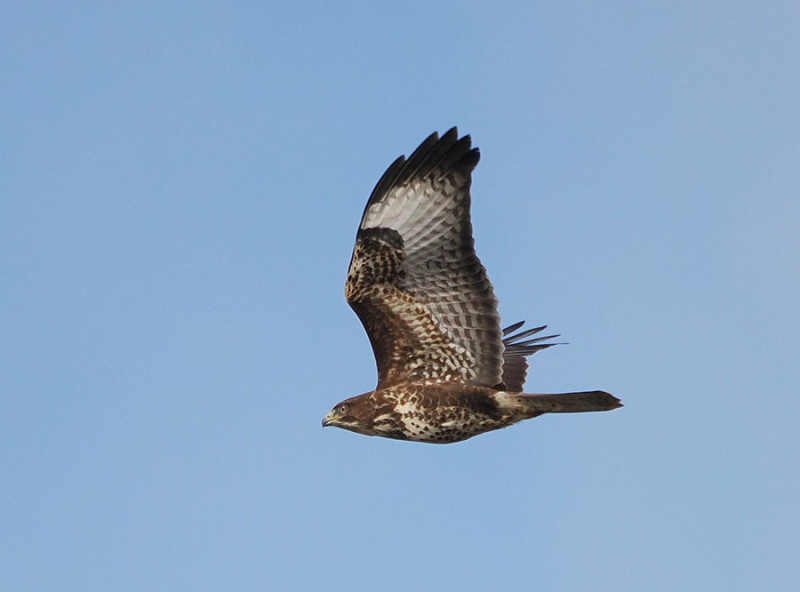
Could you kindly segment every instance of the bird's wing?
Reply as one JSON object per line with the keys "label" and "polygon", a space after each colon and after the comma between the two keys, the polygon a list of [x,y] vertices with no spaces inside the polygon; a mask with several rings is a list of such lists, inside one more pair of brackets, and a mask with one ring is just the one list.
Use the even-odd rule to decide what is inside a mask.
{"label": "bird's wing", "polygon": [[427,138],[409,158],[400,157],[389,167],[372,192],[360,224],[346,282],[346,298],[362,322],[371,342],[378,369],[379,387],[406,382],[440,383],[447,382],[491,386],[501,384],[504,348],[493,288],[474,250],[470,214],[470,195],[471,173],[479,159],[478,148],[472,148],[469,135],[460,139],[454,127],[440,138],[436,132]]}
{"label": "bird's wing", "polygon": [[541,326],[513,334],[524,325],[524,320],[508,327],[503,330],[503,343],[505,347],[503,355],[504,361],[502,371],[501,389],[511,392],[522,392],[527,375],[528,365],[527,357],[541,350],[558,344],[553,342],[545,343],[545,341],[558,337],[558,335],[550,335],[537,337],[530,339],[526,339],[544,330],[547,326]]}

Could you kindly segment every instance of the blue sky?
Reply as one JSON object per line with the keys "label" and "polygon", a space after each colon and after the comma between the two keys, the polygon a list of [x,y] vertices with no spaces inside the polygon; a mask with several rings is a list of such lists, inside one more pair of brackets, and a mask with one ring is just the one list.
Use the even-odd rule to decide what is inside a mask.
{"label": "blue sky", "polygon": [[[536,3],[79,3],[41,3],[5,3],[0,10],[0,301],[0,459],[0,588],[7,590],[486,590],[789,590],[798,580],[800,365],[800,108],[800,12],[795,2]],[[622,397],[626,407],[613,413],[545,417],[455,445],[433,446],[383,440],[320,427],[322,415],[342,398],[374,388],[375,368],[366,336],[343,298],[343,282],[359,217],[373,184],[395,156],[411,152],[430,132],[456,124],[483,152],[472,186],[476,246],[495,286],[504,320],[548,324],[570,344],[537,354],[526,390],[542,392],[604,388]]]}

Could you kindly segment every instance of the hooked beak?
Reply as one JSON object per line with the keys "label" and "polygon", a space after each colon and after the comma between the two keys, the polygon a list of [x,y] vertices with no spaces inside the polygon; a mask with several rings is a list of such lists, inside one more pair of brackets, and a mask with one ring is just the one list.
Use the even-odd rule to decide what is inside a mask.
{"label": "hooked beak", "polygon": [[334,420],[332,417],[330,413],[324,417],[322,421],[322,427],[327,427],[333,425],[334,425]]}

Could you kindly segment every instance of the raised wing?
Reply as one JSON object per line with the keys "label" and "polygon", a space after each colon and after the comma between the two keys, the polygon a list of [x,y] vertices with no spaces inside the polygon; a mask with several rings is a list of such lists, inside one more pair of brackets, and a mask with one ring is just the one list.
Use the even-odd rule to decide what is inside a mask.
{"label": "raised wing", "polygon": [[440,138],[435,132],[406,160],[401,156],[388,169],[372,192],[361,221],[346,283],[346,298],[359,317],[369,337],[377,363],[379,387],[405,382],[437,383],[446,382],[492,386],[501,384],[504,348],[494,292],[485,271],[474,251],[470,215],[470,174],[479,161],[479,150],[471,148],[469,135],[459,139],[455,127]]}

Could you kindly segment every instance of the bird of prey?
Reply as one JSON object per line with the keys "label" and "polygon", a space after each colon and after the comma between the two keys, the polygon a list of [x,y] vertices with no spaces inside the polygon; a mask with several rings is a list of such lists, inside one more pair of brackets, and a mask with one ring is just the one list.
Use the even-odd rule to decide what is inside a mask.
{"label": "bird of prey", "polygon": [[341,401],[323,418],[322,426],[334,426],[361,434],[428,443],[453,443],[547,413],[606,411],[622,406],[617,397],[602,391],[575,392],[558,394],[523,394],[528,365],[526,357],[555,344],[549,341],[557,335],[538,336],[545,326],[520,331],[521,321],[502,330],[493,288],[475,252],[470,215],[471,174],[479,160],[479,150],[472,147],[469,135],[459,139],[456,127],[441,135],[432,133],[407,159],[401,155],[385,172],[371,194],[361,220],[345,286],[346,299],[360,319],[368,335],[377,364],[378,382],[375,390]]}

